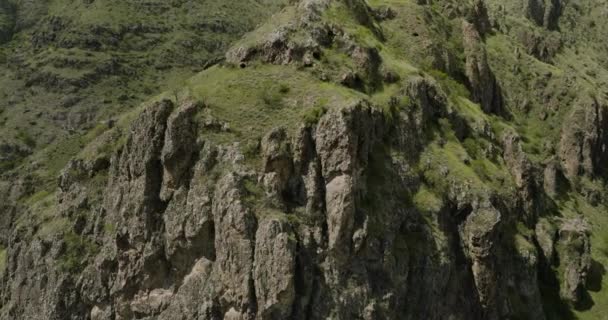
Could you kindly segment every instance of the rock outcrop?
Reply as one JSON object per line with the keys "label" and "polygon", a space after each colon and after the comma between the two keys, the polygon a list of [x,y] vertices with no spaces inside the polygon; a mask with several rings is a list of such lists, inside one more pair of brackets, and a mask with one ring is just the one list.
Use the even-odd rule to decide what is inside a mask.
{"label": "rock outcrop", "polygon": [[592,97],[588,97],[576,103],[562,128],[559,150],[559,155],[561,163],[567,177],[571,179],[583,175],[590,177],[606,176],[606,168],[605,164],[608,163],[608,108],[600,101]]}
{"label": "rock outcrop", "polygon": [[191,168],[196,145],[196,135],[197,129],[193,120],[193,116],[201,106],[195,103],[186,103],[174,114],[168,120],[167,129],[161,159],[164,170],[163,179],[163,184],[161,188],[161,197],[164,201],[169,200],[173,191],[180,188],[184,181],[186,180],[187,170]]}
{"label": "rock outcrop", "polygon": [[[538,256],[558,256],[565,275],[563,296],[575,302],[580,300],[589,266],[589,232],[565,222],[557,233],[537,226],[537,236],[541,249],[522,249],[500,238],[519,220],[520,202],[535,201],[525,190],[531,182],[530,166],[515,136],[505,142],[505,158],[520,189],[515,201],[487,192],[472,191],[460,181],[448,176],[445,204],[425,213],[403,199],[422,187],[410,165],[420,160],[410,152],[426,142],[421,134],[440,118],[449,116],[446,95],[428,78],[415,78],[402,92],[411,98],[411,108],[399,110],[392,119],[365,100],[350,101],[331,109],[315,124],[304,125],[294,132],[283,128],[272,129],[261,139],[259,166],[248,167],[238,145],[218,144],[204,137],[197,139],[195,114],[200,105],[187,103],[176,107],[170,100],[153,103],[134,121],[125,144],[113,155],[108,171],[108,185],[95,222],[79,227],[78,243],[85,247],[93,240],[95,248],[72,276],[52,267],[62,251],[50,244],[50,253],[37,253],[36,265],[27,262],[32,245],[11,244],[8,281],[15,284],[7,300],[7,315],[42,314],[43,319],[52,319],[68,309],[73,319],[315,319],[326,318],[347,319],[360,315],[364,319],[442,319],[448,313],[455,319],[500,319],[516,313],[510,306],[522,302],[527,317],[543,319],[536,273]],[[90,175],[87,164],[75,160],[65,170],[60,183],[66,213],[88,193],[82,184]],[[14,268],[25,268],[53,275],[52,284],[63,283],[58,291],[50,291],[35,279],[25,292],[19,281],[25,274]],[[387,154],[381,144],[387,143],[396,151]],[[438,222],[430,228],[427,218]],[[78,296],[64,294],[69,291],[79,292]],[[41,309],[28,307],[37,302]]]}
{"label": "rock outcrop", "polygon": [[484,311],[484,316],[488,319],[494,319],[498,317],[497,304],[497,278],[494,254],[496,244],[499,226],[501,219],[500,213],[494,208],[489,208],[480,208],[467,217],[463,230],[463,240],[467,248],[472,264],[471,268],[480,303]]}
{"label": "rock outcrop", "polygon": [[539,26],[542,26],[550,30],[556,30],[559,26],[559,19],[562,13],[563,8],[564,4],[562,0],[527,0],[525,3],[525,7],[526,17],[531,20]]}
{"label": "rock outcrop", "polygon": [[529,31],[522,31],[518,36],[521,42],[525,48],[527,53],[542,61],[551,62],[555,56],[559,53],[563,46],[563,42],[564,42],[559,34],[554,32],[541,32],[534,30]]}
{"label": "rock outcrop", "polygon": [[472,93],[474,100],[481,104],[483,110],[487,113],[492,113],[499,114],[504,113],[502,91],[489,65],[483,41],[475,25],[464,20],[462,25],[466,64],[465,71]]}
{"label": "rock outcrop", "polygon": [[[311,63],[320,53],[322,47],[331,44],[334,35],[329,25],[314,23],[320,21],[321,15],[330,4],[329,0],[305,0],[296,6],[294,15],[290,24],[279,26],[272,30],[259,29],[260,34],[250,41],[242,41],[227,52],[226,59],[229,63],[245,67],[250,60],[259,59],[269,63],[284,64],[307,61]],[[306,36],[295,39],[293,33],[302,33]]]}
{"label": "rock outcrop", "polygon": [[[9,176],[15,183],[0,182],[0,214],[11,217],[0,225],[0,257],[6,255],[5,267],[0,259],[0,319],[137,320],[270,320],[281,319],[446,320],[553,319],[547,304],[555,296],[556,307],[585,306],[592,277],[591,222],[604,207],[601,188],[608,161],[608,111],[600,97],[581,99],[571,111],[553,110],[541,122],[569,113],[562,127],[559,149],[552,147],[555,122],[547,126],[547,143],[542,146],[529,138],[544,139],[545,132],[531,132],[526,113],[508,117],[507,109],[517,98],[504,94],[499,81],[515,81],[496,64],[505,62],[492,55],[504,48],[491,41],[509,41],[490,15],[496,7],[479,0],[466,4],[449,1],[391,2],[391,7],[372,8],[364,1],[301,0],[235,45],[226,55],[227,63],[208,69],[188,83],[193,96],[182,100],[152,100],[133,117],[122,118],[94,138],[84,134],[80,139],[95,139],[59,172],[57,182],[40,175],[45,166],[34,163],[31,175]],[[460,58],[446,74],[410,64],[400,35],[414,23],[436,23]],[[555,2],[528,1],[530,18],[551,29],[557,26]],[[596,187],[594,208],[587,208],[587,194],[569,186]],[[532,73],[553,67],[527,56]],[[54,183],[47,189],[36,188],[47,179]],[[504,61],[518,61],[514,54]],[[432,45],[447,50],[441,42]]]}
{"label": "rock outcrop", "polygon": [[489,33],[491,31],[492,27],[488,13],[488,10],[485,3],[485,0],[475,0],[473,3],[468,17],[467,17],[470,23],[474,24],[476,29],[482,37]]}
{"label": "rock outcrop", "polygon": [[292,315],[293,307],[296,298],[295,283],[296,276],[297,240],[288,223],[269,217],[260,223],[256,235],[255,263],[253,273],[256,294],[259,319],[285,319]]}
{"label": "rock outcrop", "polygon": [[580,218],[563,221],[558,232],[558,237],[556,245],[558,255],[561,260],[560,265],[563,265],[563,281],[561,285],[561,297],[575,304],[580,303],[584,297],[587,278],[591,267],[590,238],[589,240],[590,231],[590,227],[587,222]]}
{"label": "rock outcrop", "polygon": [[162,214],[166,205],[160,198],[163,170],[161,159],[168,119],[174,107],[173,103],[165,100],[155,104],[145,110],[133,124],[131,134],[122,150],[113,157],[110,172],[104,207],[108,216],[106,223],[115,226],[116,232],[110,235],[112,251],[107,260],[116,266],[116,274],[110,290],[116,302],[115,309],[118,318],[132,318],[135,312],[142,311],[143,306],[131,306],[131,300],[146,295],[152,290],[158,288],[167,274],[168,268],[163,258],[163,246],[160,234],[162,227]]}

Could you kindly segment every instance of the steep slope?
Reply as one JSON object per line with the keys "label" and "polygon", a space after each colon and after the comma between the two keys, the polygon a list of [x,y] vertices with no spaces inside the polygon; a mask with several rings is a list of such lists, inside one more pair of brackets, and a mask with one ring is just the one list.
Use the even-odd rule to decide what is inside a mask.
{"label": "steep slope", "polygon": [[186,79],[221,59],[231,43],[263,21],[287,2],[282,0],[264,1],[117,1],[107,0],[85,1],[58,0],[44,1],[22,1],[2,0],[0,4],[0,63],[2,70],[0,77],[0,148],[2,152],[0,167],[5,172],[32,161],[40,151],[57,161],[42,162],[41,179],[46,182],[50,176],[54,179],[57,173],[78,150],[80,144],[86,144],[82,135],[101,123],[111,123],[117,116],[133,108],[156,93],[176,88]]}
{"label": "steep slope", "polygon": [[[0,315],[12,319],[602,319],[608,307],[604,275],[608,261],[607,210],[608,116],[604,35],[606,22],[597,15],[607,3],[595,1],[485,1],[304,0],[292,3],[230,47],[223,63],[214,64],[176,87],[115,118],[111,126],[100,126],[83,135],[83,146],[58,176],[58,186],[35,186],[35,179],[21,174],[31,166],[23,166],[14,171],[20,182],[10,186],[3,210],[6,229]],[[58,43],[81,43],[68,34],[50,37]],[[42,152],[30,157],[46,164],[49,154]]]}

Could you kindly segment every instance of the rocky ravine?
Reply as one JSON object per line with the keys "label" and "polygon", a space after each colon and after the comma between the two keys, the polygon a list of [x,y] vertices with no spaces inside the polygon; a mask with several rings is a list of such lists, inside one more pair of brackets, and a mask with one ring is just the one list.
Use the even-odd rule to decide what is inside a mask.
{"label": "rocky ravine", "polygon": [[[229,319],[549,319],[547,296],[555,295],[569,306],[578,306],[588,299],[588,280],[591,269],[591,227],[585,216],[551,215],[556,210],[553,198],[564,184],[576,184],[581,179],[602,179],[608,157],[607,108],[601,96],[581,97],[567,117],[551,160],[541,165],[526,152],[525,139],[513,126],[503,125],[495,131],[490,119],[503,124],[511,119],[499,75],[491,68],[485,43],[490,23],[484,1],[476,1],[465,18],[456,18],[464,54],[461,75],[476,109],[475,118],[463,112],[450,90],[424,72],[391,76],[389,59],[338,24],[323,24],[324,12],[339,2],[312,0],[299,2],[293,9],[302,17],[278,31],[237,44],[227,55],[226,72],[260,72],[270,66],[312,68],[323,63],[320,56],[337,47],[355,66],[348,73],[322,74],[318,83],[337,83],[351,94],[349,99],[334,99],[311,121],[298,121],[296,128],[280,124],[264,132],[256,145],[248,147],[236,139],[225,141],[216,137],[234,129],[205,119],[216,110],[202,99],[157,99],[141,110],[125,130],[116,129],[99,137],[97,143],[119,140],[111,152],[73,158],[60,175],[57,190],[43,211],[54,211],[54,221],[63,221],[68,227],[56,229],[52,223],[28,226],[28,217],[41,208],[18,203],[24,184],[0,185],[6,195],[2,211],[15,216],[4,223],[7,263],[1,278],[1,318],[6,319]],[[339,1],[357,24],[381,39],[380,21],[394,15],[389,7],[372,9],[362,0]],[[555,30],[557,9],[554,4],[530,2],[523,10],[537,26]],[[473,162],[491,159],[501,178],[485,177],[471,168]],[[399,87],[385,104],[377,103],[370,94],[380,85]],[[468,139],[482,139],[488,143],[475,157],[473,151],[460,153]],[[601,194],[587,193],[589,201],[603,202]],[[426,0],[416,5],[425,8]]]}

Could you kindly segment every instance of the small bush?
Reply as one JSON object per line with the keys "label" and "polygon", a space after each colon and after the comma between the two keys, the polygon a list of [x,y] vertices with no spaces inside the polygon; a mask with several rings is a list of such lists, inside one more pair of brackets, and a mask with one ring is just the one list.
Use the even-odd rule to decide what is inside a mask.
{"label": "small bush", "polygon": [[250,159],[252,158],[256,158],[259,154],[260,150],[260,139],[249,140],[245,145],[244,143],[243,152],[246,157]]}
{"label": "small bush", "polygon": [[456,96],[460,96],[469,99],[471,95],[468,89],[461,83],[454,79],[449,75],[440,70],[432,69],[426,72],[440,83],[444,90],[446,90],[450,97]]}
{"label": "small bush", "polygon": [[274,108],[281,108],[282,106],[282,98],[283,100],[282,94],[278,91],[280,90],[273,90],[273,88],[266,88],[262,90],[260,94],[260,98],[264,103],[267,107]]}
{"label": "small bush", "polygon": [[18,166],[18,161],[15,159],[12,159],[8,160],[0,161],[0,172],[7,172],[13,169]]}
{"label": "small bush", "polygon": [[105,223],[104,226],[104,232],[107,234],[114,234],[116,231],[116,226],[114,224],[110,223]]}
{"label": "small bush", "polygon": [[469,155],[473,158],[479,158],[479,157],[481,153],[479,146],[475,140],[475,139],[470,138],[466,138],[463,143],[463,146]]}
{"label": "small bush", "polygon": [[21,131],[20,129],[15,137],[29,147],[32,148],[36,146],[36,142],[34,138],[27,132],[26,131],[21,129]]}
{"label": "small bush", "polygon": [[328,110],[326,106],[322,105],[318,105],[310,109],[303,115],[303,119],[306,124],[309,125],[313,125],[318,123],[322,116],[326,114]]}
{"label": "small bush", "polygon": [[5,247],[1,246],[0,247],[0,273],[1,275],[4,271],[6,267],[7,257],[7,252]]}
{"label": "small bush", "polygon": [[284,94],[286,94],[290,92],[290,87],[288,85],[284,84],[280,84],[279,89],[279,93]]}
{"label": "small bush", "polygon": [[77,273],[81,271],[86,264],[88,258],[96,254],[99,250],[99,246],[90,240],[83,237],[72,232],[71,232],[64,235],[65,250],[61,257],[59,262],[60,268],[64,271]]}
{"label": "small bush", "polygon": [[243,184],[246,195],[243,200],[248,207],[253,209],[257,208],[261,206],[265,198],[264,194],[264,190],[253,180],[249,178],[245,179]]}
{"label": "small bush", "polygon": [[390,98],[388,102],[388,110],[385,110],[385,114],[391,123],[395,117],[398,113],[411,107],[412,105],[410,97],[406,96],[402,96],[398,97],[395,96]]}

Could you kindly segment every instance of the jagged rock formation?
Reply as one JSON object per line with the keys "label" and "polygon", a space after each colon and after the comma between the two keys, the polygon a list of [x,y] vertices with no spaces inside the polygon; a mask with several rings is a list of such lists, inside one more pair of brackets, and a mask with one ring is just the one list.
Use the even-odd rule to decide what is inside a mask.
{"label": "jagged rock formation", "polygon": [[579,303],[583,298],[585,290],[587,276],[591,267],[590,247],[589,238],[590,228],[585,221],[577,220],[569,220],[563,222],[558,232],[557,248],[558,248],[557,254],[563,259],[564,268],[564,278],[561,291],[562,296],[573,303]]}
{"label": "jagged rock formation", "polygon": [[[387,172],[404,170],[396,163],[372,156],[373,147],[388,133],[386,120],[381,113],[362,103],[343,107],[325,115],[314,128],[304,128],[291,145],[284,130],[272,131],[263,141],[265,175],[243,171],[242,156],[235,150],[204,146],[195,162],[183,156],[178,163],[167,161],[171,149],[192,137],[194,127],[186,125],[199,107],[190,103],[174,110],[171,102],[163,101],[148,107],[134,123],[125,146],[112,158],[101,220],[94,223],[115,226],[115,230],[102,232],[104,250],[84,272],[76,286],[83,295],[80,301],[63,302],[59,297],[52,297],[44,303],[70,303],[69,310],[90,308],[91,319],[156,317],[170,319],[205,315],[209,318],[240,319],[244,318],[277,319],[306,314],[303,310],[310,310],[312,319],[333,315],[344,319],[354,314],[369,314],[368,318],[383,317],[392,318],[424,314],[431,318],[440,318],[447,312],[457,314],[463,319],[475,314],[485,318],[497,318],[502,313],[497,272],[515,267],[497,262],[501,245],[497,238],[504,215],[491,204],[454,200],[457,206],[437,213],[448,219],[461,219],[461,230],[455,224],[444,246],[457,248],[461,242],[464,251],[444,252],[446,260],[425,272],[422,265],[437,264],[416,250],[408,252],[404,249],[433,239],[418,221],[420,213],[400,206],[388,194],[381,200],[387,202],[381,221],[360,199],[376,196],[369,181],[376,173],[368,171],[374,161],[385,163]],[[294,204],[291,195],[302,194],[299,205],[306,208],[301,218],[312,221],[299,224],[295,230],[280,215],[273,219],[273,209],[247,205],[246,181],[264,181],[268,194],[276,196],[284,208]],[[421,102],[422,124],[434,121],[432,106],[445,100],[435,98],[437,89],[430,83],[420,82],[413,94]],[[193,172],[189,183],[181,179],[162,179],[176,167]],[[447,304],[434,294],[440,287],[462,297]],[[386,184],[404,190],[416,187],[394,175]],[[215,181],[210,181],[210,172],[221,166],[232,167]],[[438,279],[434,268],[453,270]],[[407,301],[419,300],[428,302],[411,308]],[[176,190],[163,200],[169,182]],[[375,300],[378,291],[391,300]],[[349,300],[343,300],[345,292],[350,292]],[[414,239],[407,235],[411,227]],[[468,271],[457,266],[468,265]]]}
{"label": "jagged rock formation", "polygon": [[[550,66],[521,50],[521,38],[508,32],[511,21],[497,21],[496,10],[522,16],[520,2],[499,7],[483,0],[465,4],[454,1],[378,2],[372,7],[364,0],[302,0],[293,3],[228,49],[225,62],[208,68],[186,82],[183,97],[177,91],[166,93],[80,137],[81,147],[46,187],[35,164],[18,166],[0,179],[0,263],[0,319],[178,320],[375,319],[565,319],[607,302],[600,296],[605,245],[594,224],[605,224],[608,117],[604,93],[591,74],[564,75],[563,55]],[[563,2],[526,1],[526,15],[539,25],[558,33]],[[430,48],[451,53],[441,69],[426,57],[407,56]],[[40,151],[1,144],[0,150],[11,150],[1,159],[38,156]],[[42,47],[54,37],[43,32],[33,34]],[[408,50],[416,38],[424,50]],[[57,19],[57,30],[69,27]]]}
{"label": "jagged rock formation", "polygon": [[484,42],[485,36],[491,32],[492,28],[487,9],[484,1],[475,1],[469,10],[466,18],[462,22],[462,31],[464,54],[464,73],[468,80],[468,84],[471,90],[473,100],[477,102],[481,105],[483,110],[487,113],[504,114],[502,91],[492,70],[488,62],[486,50]]}
{"label": "jagged rock formation", "polygon": [[525,0],[526,6],[525,10],[526,12],[526,16],[535,23],[540,26],[542,26],[550,30],[554,30],[558,28],[559,18],[562,12],[564,4],[562,0]]}
{"label": "jagged rock formation", "polygon": [[560,143],[560,157],[565,173],[570,179],[580,175],[595,176],[601,176],[606,174],[606,164],[608,160],[608,108],[593,97],[585,97],[581,101],[577,101],[562,131]]}
{"label": "jagged rock formation", "polygon": [[480,103],[485,112],[499,114],[503,112],[503,99],[501,89],[488,63],[485,49],[481,38],[480,33],[475,24],[464,21],[462,26],[465,52],[466,65],[465,72],[471,87],[473,96],[476,101]]}

